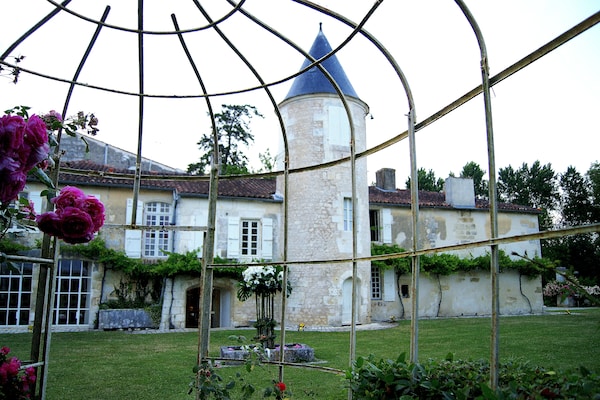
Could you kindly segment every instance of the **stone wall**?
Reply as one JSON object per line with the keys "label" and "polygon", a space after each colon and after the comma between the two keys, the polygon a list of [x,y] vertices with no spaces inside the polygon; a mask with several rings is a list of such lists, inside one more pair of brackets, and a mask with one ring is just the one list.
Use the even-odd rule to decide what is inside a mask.
{"label": "stone wall", "polygon": [[[488,272],[471,272],[469,273],[457,273],[447,276],[434,276],[421,274],[419,280],[419,318],[477,316],[486,316],[491,315],[491,280]],[[540,314],[543,310],[542,284],[540,277],[532,278],[521,276],[515,271],[500,273],[500,314],[507,315]],[[377,321],[384,321],[392,319],[411,319],[412,299],[408,297],[402,298],[396,293],[393,301],[372,301],[372,320]],[[398,277],[398,284],[411,286],[411,276],[409,274]]]}

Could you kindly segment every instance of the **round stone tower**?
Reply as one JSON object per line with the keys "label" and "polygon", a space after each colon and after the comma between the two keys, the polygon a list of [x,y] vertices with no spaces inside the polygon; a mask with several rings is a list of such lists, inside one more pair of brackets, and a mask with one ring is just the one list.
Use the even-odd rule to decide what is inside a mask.
{"label": "round stone tower", "polygon": [[[288,198],[288,261],[351,259],[353,254],[352,207],[356,207],[357,257],[370,256],[369,212],[366,158],[361,158],[355,163],[357,196],[353,199],[351,165],[350,161],[304,172],[289,173]],[[316,66],[296,77],[286,98],[278,105],[285,123],[289,150],[289,164],[291,170],[339,160],[351,156],[351,135],[349,121],[343,102],[332,84]],[[309,326],[338,326],[351,323],[352,307],[352,262],[330,263],[323,264],[306,264],[290,266],[290,279],[294,289],[288,301],[287,319],[291,325],[303,323]],[[348,102],[354,126],[356,153],[366,149],[365,117],[368,113],[368,105],[359,99],[337,58],[334,54],[323,62],[323,66],[336,82]],[[370,323],[370,262],[359,262],[358,266],[356,323]],[[319,60],[333,50],[321,28],[308,54]],[[283,177],[278,177],[277,192],[284,195]],[[301,70],[312,62],[306,59]]]}

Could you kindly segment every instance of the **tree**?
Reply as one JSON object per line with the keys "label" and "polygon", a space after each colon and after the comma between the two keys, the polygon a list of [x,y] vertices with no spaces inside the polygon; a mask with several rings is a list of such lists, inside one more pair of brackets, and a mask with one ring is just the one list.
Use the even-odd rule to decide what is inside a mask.
{"label": "tree", "polygon": [[[559,265],[578,273],[579,280],[592,286],[600,281],[600,272],[596,269],[600,259],[600,252],[597,234],[585,234],[571,235],[544,241],[543,246],[544,256],[558,261]],[[561,218],[560,223],[564,226],[574,226],[594,222],[594,212],[593,179],[595,172],[593,165],[585,176],[581,175],[573,166],[569,166],[565,173],[561,174],[559,179],[560,189],[560,204],[559,209]]]}
{"label": "tree", "polygon": [[[253,117],[263,117],[254,106],[248,105],[227,105],[223,104],[221,113],[215,114],[215,128],[217,132],[218,142],[218,147],[220,158],[220,174],[248,174],[248,160],[245,154],[240,150],[239,146],[244,145],[248,146],[254,141],[254,137],[251,132],[249,124]],[[210,166],[213,155],[213,138],[212,134],[204,134],[198,143],[200,150],[206,151],[200,158],[200,162],[189,164],[187,171],[188,173],[204,175],[206,168]]]}
{"label": "tree", "polygon": [[592,211],[591,222],[600,222],[600,163],[596,161],[590,167],[586,175],[590,185],[591,205]]}
{"label": "tree", "polygon": [[[429,191],[434,192],[441,192],[444,187],[444,180],[440,178],[436,178],[433,170],[426,171],[424,168],[419,168],[417,172],[418,180],[418,186],[419,190]],[[405,183],[407,189],[410,189],[411,178],[409,176]]]}
{"label": "tree", "polygon": [[268,172],[272,172],[275,167],[276,159],[276,157],[271,155],[270,153],[270,149],[268,147],[264,153],[259,153],[259,159],[261,163],[261,168],[260,168],[255,172],[257,173]]}
{"label": "tree", "polygon": [[473,161],[466,163],[460,174],[460,178],[469,178],[473,179],[475,195],[480,198],[485,198],[486,200],[489,196],[488,181],[482,178],[485,176],[486,171],[482,170],[480,166]]}
{"label": "tree", "polygon": [[560,176],[561,200],[561,225],[574,226],[591,222],[592,214],[592,210],[590,186],[588,179],[580,174],[573,166],[569,166],[566,172]]}
{"label": "tree", "polygon": [[552,226],[552,219],[549,213],[556,208],[559,199],[559,195],[557,185],[557,177],[550,164],[551,163],[541,166],[539,161],[535,161],[529,169],[527,163],[523,163],[519,169],[515,170],[510,166],[500,169],[498,175],[498,196],[501,201],[538,208],[542,211],[539,218],[540,230],[546,230]]}

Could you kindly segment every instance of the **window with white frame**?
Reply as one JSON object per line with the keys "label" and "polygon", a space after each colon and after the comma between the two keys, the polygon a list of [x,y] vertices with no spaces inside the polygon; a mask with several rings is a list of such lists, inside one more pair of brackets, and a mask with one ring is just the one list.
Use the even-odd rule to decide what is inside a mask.
{"label": "window with white frame", "polygon": [[[144,250],[143,255],[146,257],[165,257],[168,255],[163,252],[165,251],[171,251],[170,241],[171,237],[170,231],[162,230],[148,230],[144,232]],[[157,202],[150,202],[145,205],[145,211],[144,215],[145,225],[152,226],[167,226],[170,224],[171,214],[171,206],[169,203]]]}
{"label": "window with white frame", "polygon": [[18,271],[11,270],[5,262],[0,267],[0,326],[13,325],[28,325],[29,323],[32,292],[32,275],[33,267],[31,263],[23,263],[15,265]]}
{"label": "window with white frame", "polygon": [[241,254],[243,256],[250,256],[255,257],[259,255],[259,246],[260,242],[259,227],[259,220],[241,220],[240,228],[241,228],[240,236]]}
{"label": "window with white frame", "polygon": [[381,300],[382,298],[381,272],[379,267],[371,267],[371,298],[374,300]]}
{"label": "window with white frame", "polygon": [[55,308],[54,307],[53,322],[57,325],[86,325],[90,323],[91,280],[91,269],[88,262],[80,260],[61,259],[59,263],[56,279]]}
{"label": "window with white frame", "polygon": [[344,227],[344,231],[351,231],[352,229],[352,219],[353,221],[352,213],[352,209],[353,207],[351,198],[346,197],[343,201],[343,215]]}

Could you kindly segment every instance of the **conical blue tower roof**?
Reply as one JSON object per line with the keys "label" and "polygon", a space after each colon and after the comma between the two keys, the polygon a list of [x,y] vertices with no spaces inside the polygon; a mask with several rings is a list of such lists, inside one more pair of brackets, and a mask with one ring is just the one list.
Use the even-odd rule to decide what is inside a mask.
{"label": "conical blue tower roof", "polygon": [[[321,93],[330,93],[337,94],[336,90],[326,76],[321,72],[317,66],[313,66],[312,68],[296,77],[285,99],[286,100],[293,97],[303,95]],[[344,95],[358,98],[358,97],[335,54],[325,60],[322,65],[334,79]],[[320,26],[318,34],[309,52],[310,56],[317,60],[333,51]],[[306,58],[300,70],[305,68],[313,62]]]}

